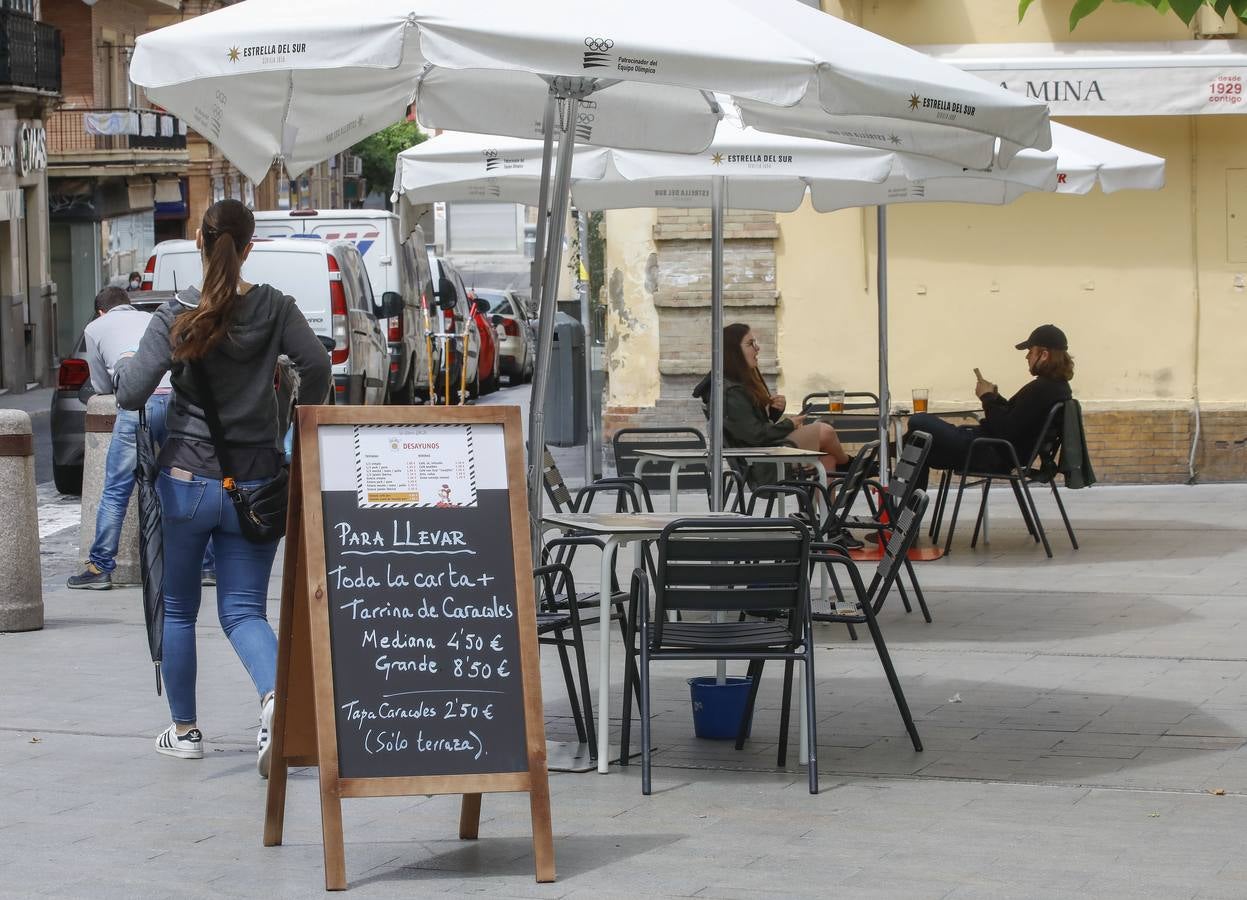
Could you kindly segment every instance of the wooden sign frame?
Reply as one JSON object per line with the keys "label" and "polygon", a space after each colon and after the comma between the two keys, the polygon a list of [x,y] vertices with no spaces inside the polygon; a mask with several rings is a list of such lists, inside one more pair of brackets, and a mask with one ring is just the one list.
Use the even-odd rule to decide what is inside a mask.
{"label": "wooden sign frame", "polygon": [[[347,888],[341,808],[342,798],[446,794],[462,794],[459,828],[460,839],[477,839],[483,792],[529,792],[536,881],[554,882],[555,872],[529,529],[522,424],[518,407],[348,407],[312,406],[298,409],[298,434],[292,466],[280,614],[272,756],[263,839],[265,847],[282,843],[288,767],[318,766],[326,890]],[[514,564],[516,620],[519,640],[528,769],[520,772],[406,777],[340,777],[339,769],[320,469],[319,428],[331,425],[448,425],[490,424],[503,426]]]}

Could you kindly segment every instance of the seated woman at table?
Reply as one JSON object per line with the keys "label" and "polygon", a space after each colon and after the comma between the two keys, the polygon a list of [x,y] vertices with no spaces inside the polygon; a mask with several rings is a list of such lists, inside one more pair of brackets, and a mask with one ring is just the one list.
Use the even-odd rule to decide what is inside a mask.
{"label": "seated woman at table", "polygon": [[[770,393],[757,366],[759,343],[747,324],[729,324],[724,330],[724,437],[726,447],[790,446],[823,453],[821,461],[828,472],[846,466],[852,457],[843,448],[833,426],[823,422],[806,422],[804,415],[782,416],[787,403],[784,396]],[[701,400],[708,411],[710,400],[710,376],[708,375],[694,389],[693,395]]]}

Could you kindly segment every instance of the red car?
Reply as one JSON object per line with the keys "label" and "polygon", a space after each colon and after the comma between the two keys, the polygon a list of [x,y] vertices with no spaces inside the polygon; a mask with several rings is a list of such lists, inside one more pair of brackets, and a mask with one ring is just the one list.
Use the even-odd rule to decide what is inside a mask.
{"label": "red car", "polygon": [[503,320],[501,316],[491,315],[489,302],[469,290],[468,299],[480,336],[480,347],[477,368],[479,383],[479,393],[483,395],[497,390],[500,386],[501,360],[498,350],[499,340],[495,328]]}

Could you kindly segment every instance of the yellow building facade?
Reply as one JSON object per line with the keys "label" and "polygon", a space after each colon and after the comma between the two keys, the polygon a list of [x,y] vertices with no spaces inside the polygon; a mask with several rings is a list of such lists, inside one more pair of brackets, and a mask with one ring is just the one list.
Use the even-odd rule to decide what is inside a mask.
{"label": "yellow building facade", "polygon": [[[1029,195],[1006,207],[961,204],[893,205],[888,211],[891,389],[895,400],[907,400],[911,388],[930,388],[933,410],[973,407],[974,366],[1009,394],[1028,379],[1023,355],[1012,347],[1040,323],[1055,322],[1067,332],[1076,361],[1075,394],[1083,403],[1093,461],[1104,482],[1168,482],[1247,478],[1247,367],[1242,349],[1247,320],[1247,118],[1242,114],[1072,116],[1058,121],[1167,159],[1165,188],[1083,196]],[[808,393],[833,387],[874,391],[877,383],[876,229],[874,208],[818,214],[808,206],[790,215],[733,214],[728,221],[727,321],[757,322],[768,379],[795,404]],[[607,213],[608,433],[631,424],[704,424],[686,391],[708,364],[708,215],[694,212],[640,210]],[[1020,25],[1014,3],[995,0],[880,0],[824,4],[825,10],[902,43],[913,45],[1190,41],[1193,33],[1176,18],[1126,4],[1107,4],[1070,34],[1066,25],[1070,4],[1038,0]],[[707,262],[699,269],[690,262],[701,248]],[[1162,68],[1139,78],[1166,79]]]}

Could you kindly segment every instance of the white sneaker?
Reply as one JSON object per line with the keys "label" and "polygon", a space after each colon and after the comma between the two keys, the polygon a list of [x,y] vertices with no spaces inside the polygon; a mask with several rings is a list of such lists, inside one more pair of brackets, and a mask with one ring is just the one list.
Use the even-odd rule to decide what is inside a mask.
{"label": "white sneaker", "polygon": [[261,777],[267,779],[270,771],[272,746],[271,733],[275,702],[274,692],[270,692],[262,702],[259,731],[257,735],[257,768]]}
{"label": "white sneaker", "polygon": [[160,754],[183,759],[202,759],[204,755],[203,746],[203,737],[201,731],[195,728],[180,736],[176,733],[176,726],[172,724],[156,738],[156,749]]}

